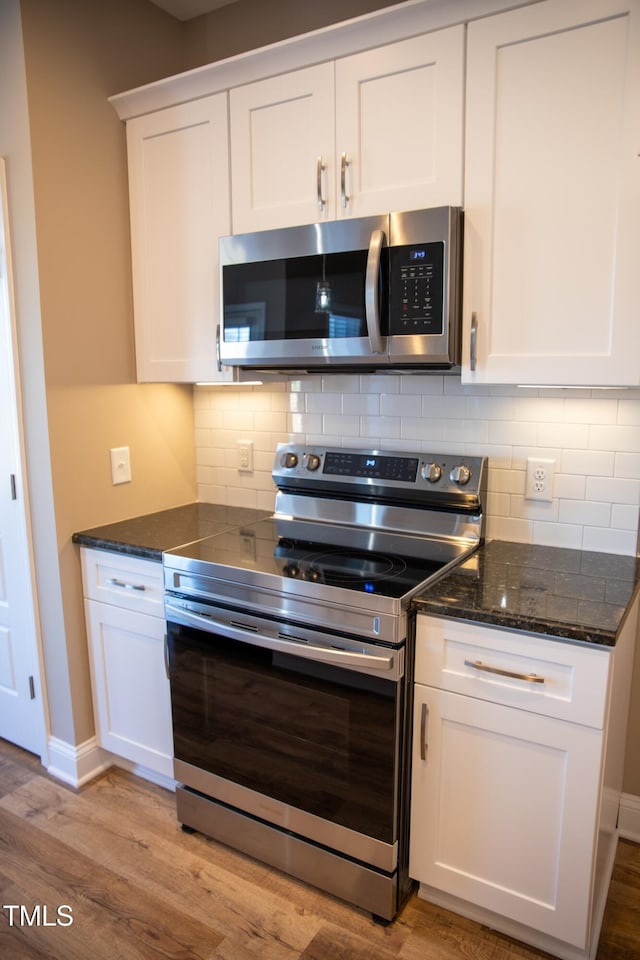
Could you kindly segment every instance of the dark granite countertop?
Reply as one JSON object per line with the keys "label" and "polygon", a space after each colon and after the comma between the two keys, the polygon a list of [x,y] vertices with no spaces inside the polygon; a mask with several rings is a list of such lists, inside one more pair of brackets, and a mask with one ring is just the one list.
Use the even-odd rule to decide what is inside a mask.
{"label": "dark granite countertop", "polygon": [[72,541],[81,545],[127,554],[161,562],[163,551],[212,535],[218,534],[237,526],[253,523],[269,515],[267,511],[258,511],[253,509],[205,503],[193,503],[79,532],[73,534]]}
{"label": "dark granite countertop", "polygon": [[501,541],[489,541],[463,563],[415,599],[419,612],[480,623],[579,642],[613,646],[640,581],[640,561],[634,557]]}

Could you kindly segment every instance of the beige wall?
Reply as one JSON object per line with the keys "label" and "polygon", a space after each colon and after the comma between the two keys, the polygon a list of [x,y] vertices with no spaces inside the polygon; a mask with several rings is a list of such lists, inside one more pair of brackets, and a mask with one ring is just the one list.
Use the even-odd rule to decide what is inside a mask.
{"label": "beige wall", "polygon": [[[0,111],[0,151],[7,156],[10,197],[21,214],[14,221],[18,301],[38,583],[50,690],[52,733],[68,742],[81,743],[92,731],[78,556],[70,540],[72,531],[189,501],[195,490],[191,392],[188,387],[135,384],[124,129],[106,98],[111,94],[207,62],[393,4],[388,0],[344,0],[310,4],[292,0],[244,0],[184,25],[142,0],[0,0],[0,81],[13,94]],[[624,789],[640,796],[640,656],[637,661]],[[113,488],[109,475],[108,448],[126,444],[131,447],[133,483]],[[29,147],[19,11],[23,21],[36,210],[34,220]]]}
{"label": "beige wall", "polygon": [[228,57],[335,23],[360,16],[399,3],[404,0],[323,0],[317,3],[306,0],[240,0],[186,23],[187,54],[191,65],[197,66]]}
{"label": "beige wall", "polygon": [[[126,157],[123,126],[107,99],[111,94],[182,70],[183,25],[142,0],[21,0],[31,142],[45,382],[57,546],[65,636],[52,635],[43,616],[52,734],[70,743],[83,743],[93,732],[78,552],[70,540],[73,531],[186,502],[196,498],[191,387],[135,384]],[[111,485],[109,447],[130,445],[133,478],[130,484]],[[60,685],[59,662],[67,662],[67,685]]]}

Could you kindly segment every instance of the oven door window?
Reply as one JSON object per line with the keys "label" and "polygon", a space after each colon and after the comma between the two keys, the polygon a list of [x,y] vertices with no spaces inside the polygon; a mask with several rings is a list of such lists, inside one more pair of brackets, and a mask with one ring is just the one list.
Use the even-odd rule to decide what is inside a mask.
{"label": "oven door window", "polygon": [[284,654],[168,623],[175,758],[254,791],[389,844],[395,840],[396,788],[401,685],[392,681]]}

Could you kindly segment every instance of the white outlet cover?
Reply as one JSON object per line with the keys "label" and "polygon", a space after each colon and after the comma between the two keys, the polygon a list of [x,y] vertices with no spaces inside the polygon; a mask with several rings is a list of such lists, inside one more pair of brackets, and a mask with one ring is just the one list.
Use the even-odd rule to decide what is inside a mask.
{"label": "white outlet cover", "polygon": [[525,499],[549,502],[553,501],[553,483],[556,463],[554,459],[530,457],[527,461],[527,467],[525,485]]}

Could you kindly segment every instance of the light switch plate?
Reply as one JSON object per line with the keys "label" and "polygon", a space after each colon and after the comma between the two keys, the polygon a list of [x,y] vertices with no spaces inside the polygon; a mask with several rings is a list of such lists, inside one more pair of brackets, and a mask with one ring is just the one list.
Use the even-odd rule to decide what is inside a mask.
{"label": "light switch plate", "polygon": [[131,478],[130,451],[128,446],[116,448],[110,448],[111,471],[112,483],[114,485],[130,482]]}

